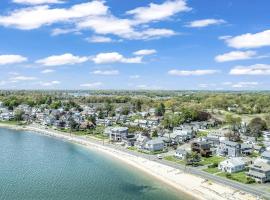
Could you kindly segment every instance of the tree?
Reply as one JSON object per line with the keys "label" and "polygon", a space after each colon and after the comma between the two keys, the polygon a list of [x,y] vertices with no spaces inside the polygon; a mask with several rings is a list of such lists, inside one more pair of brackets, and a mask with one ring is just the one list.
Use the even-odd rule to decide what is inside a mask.
{"label": "tree", "polygon": [[95,126],[96,124],[96,117],[93,115],[91,115],[87,117],[87,120],[94,124]]}
{"label": "tree", "polygon": [[160,103],[157,107],[155,111],[155,115],[158,116],[163,116],[165,113],[165,105],[162,103]]}
{"label": "tree", "polygon": [[239,127],[241,125],[241,121],[242,121],[241,117],[235,117],[231,114],[227,114],[225,117],[226,124],[227,123],[228,123],[233,131],[236,131],[237,127]]}
{"label": "tree", "polygon": [[195,166],[198,165],[199,161],[201,160],[201,156],[196,152],[190,152],[192,153],[187,153],[186,156],[185,161],[186,159],[186,164],[189,165]]}
{"label": "tree", "polygon": [[16,110],[14,114],[14,119],[17,121],[22,121],[23,119],[24,111],[20,110]]}
{"label": "tree", "polygon": [[250,136],[256,137],[260,137],[261,135],[261,131],[263,131],[267,129],[267,127],[266,122],[259,117],[255,117],[257,118],[253,118],[248,125],[248,133],[246,133]]}
{"label": "tree", "polygon": [[130,112],[130,107],[128,106],[124,106],[122,109],[121,114],[124,115],[128,115]]}
{"label": "tree", "polygon": [[152,137],[158,137],[158,133],[157,130],[154,130],[152,134]]}
{"label": "tree", "polygon": [[69,119],[70,130],[72,133],[72,131],[77,129],[78,125],[78,123],[72,118]]}

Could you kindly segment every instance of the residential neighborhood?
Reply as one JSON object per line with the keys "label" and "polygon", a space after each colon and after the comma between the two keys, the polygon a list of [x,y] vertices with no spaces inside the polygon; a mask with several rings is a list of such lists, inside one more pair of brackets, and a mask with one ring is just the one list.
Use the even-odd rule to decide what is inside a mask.
{"label": "residential neighborhood", "polygon": [[[67,100],[54,103],[31,106],[25,103],[10,107],[6,102],[0,102],[0,123],[16,123],[22,126],[32,124],[43,128],[57,130],[69,134],[84,135],[107,142],[114,145],[128,150],[150,155],[156,155],[157,159],[162,159],[167,161],[194,168],[218,176],[247,184],[268,184],[270,181],[270,131],[267,129],[258,129],[257,124],[263,123],[262,119],[253,119],[249,122],[244,122],[235,118],[231,115],[227,115],[223,120],[216,118],[214,114],[206,110],[196,111],[196,115],[203,115],[200,117],[193,117],[185,110],[187,117],[183,121],[172,124],[170,117],[184,117],[183,112],[173,112],[167,109],[163,103],[157,104],[153,107],[149,107],[145,109],[135,109],[133,105],[116,105],[105,103],[101,104],[89,103],[75,103]],[[260,136],[251,136],[247,133],[252,129],[252,121],[257,120],[255,130]],[[234,105],[228,111],[234,113],[237,107]]]}

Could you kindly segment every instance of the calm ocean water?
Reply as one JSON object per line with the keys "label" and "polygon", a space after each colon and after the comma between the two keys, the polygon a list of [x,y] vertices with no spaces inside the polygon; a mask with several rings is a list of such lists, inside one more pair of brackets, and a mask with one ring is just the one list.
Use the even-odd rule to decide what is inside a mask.
{"label": "calm ocean water", "polygon": [[153,200],[160,200],[191,199],[186,196],[178,193],[163,184],[135,169],[133,169],[98,152],[88,150],[80,146],[52,138],[46,137],[28,132],[5,129],[0,128],[0,200],[86,200]]}

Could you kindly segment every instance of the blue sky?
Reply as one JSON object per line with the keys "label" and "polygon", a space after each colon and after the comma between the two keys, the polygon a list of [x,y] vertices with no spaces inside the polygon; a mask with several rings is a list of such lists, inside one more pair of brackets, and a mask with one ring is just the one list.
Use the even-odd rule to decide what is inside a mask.
{"label": "blue sky", "polygon": [[112,0],[95,1],[79,0],[1,0],[0,14],[0,89],[159,89],[188,90],[192,89],[203,90],[268,90],[270,72],[269,53],[270,45],[270,33],[269,20],[270,4],[268,0],[255,1],[237,0],[135,0],[130,1]]}

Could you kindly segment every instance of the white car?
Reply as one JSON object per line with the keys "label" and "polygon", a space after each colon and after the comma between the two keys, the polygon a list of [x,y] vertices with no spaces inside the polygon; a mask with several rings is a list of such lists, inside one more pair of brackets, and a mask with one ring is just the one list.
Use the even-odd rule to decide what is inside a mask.
{"label": "white car", "polygon": [[157,156],[158,159],[162,159],[162,157],[159,153]]}

